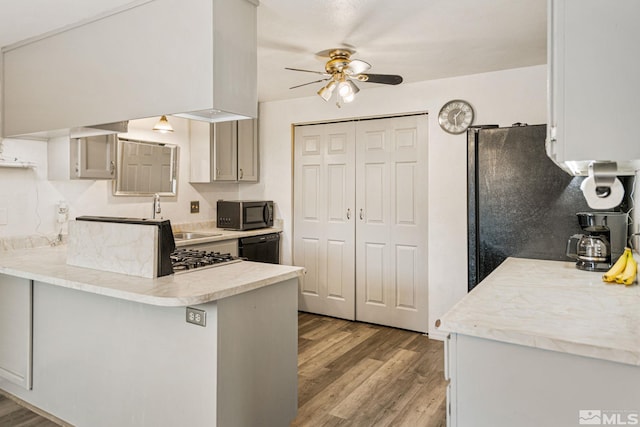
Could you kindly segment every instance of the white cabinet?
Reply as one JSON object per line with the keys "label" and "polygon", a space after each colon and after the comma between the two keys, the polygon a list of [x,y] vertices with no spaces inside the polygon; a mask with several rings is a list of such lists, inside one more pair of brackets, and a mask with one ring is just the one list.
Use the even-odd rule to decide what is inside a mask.
{"label": "white cabinet", "polygon": [[78,138],[60,137],[52,138],[47,142],[48,162],[48,179],[53,180],[80,179],[115,179],[116,173],[116,146],[117,136],[113,134]]}
{"label": "white cabinet", "polygon": [[179,113],[187,113],[202,120],[214,121],[226,114],[236,117],[257,117],[257,0],[155,0],[151,1],[135,1],[99,16],[25,42],[5,47],[2,51],[3,94],[2,98],[3,136],[30,135],[94,124]]}
{"label": "white cabinet", "polygon": [[258,154],[257,131],[257,119],[221,122],[211,124],[194,121],[190,121],[190,143],[191,149],[190,182],[195,183],[218,182],[253,182],[258,181]]}
{"label": "white cabinet", "polygon": [[0,385],[4,379],[30,390],[32,382],[32,296],[33,284],[31,280],[0,274]]}
{"label": "white cabinet", "polygon": [[427,195],[425,190],[427,157],[427,115],[415,115],[405,117],[316,125],[296,126],[294,149],[294,225],[293,248],[294,265],[305,266],[306,272],[301,285],[299,303],[300,310],[425,332],[427,328],[427,291],[426,244],[427,238],[426,209]]}
{"label": "white cabinet", "polygon": [[606,0],[549,0],[548,50],[549,82],[549,120],[547,146],[547,154],[563,168],[572,174],[586,174],[589,162],[596,160],[605,161],[618,161],[619,173],[632,174],[635,169],[640,169],[640,145],[635,127],[638,114],[638,97],[640,93],[640,62],[635,54],[640,43],[640,28],[637,24],[637,18],[640,14],[640,3],[636,0],[619,0],[613,4]]}
{"label": "white cabinet", "polygon": [[[586,424],[597,425],[638,425],[638,394],[640,390],[640,367],[636,366],[521,345],[507,343],[453,333],[449,338],[445,375],[449,374],[450,380],[447,396],[448,427],[540,427],[562,427]],[[589,418],[597,416],[599,422],[585,422],[588,414]],[[532,337],[530,342],[535,343],[536,339]]]}

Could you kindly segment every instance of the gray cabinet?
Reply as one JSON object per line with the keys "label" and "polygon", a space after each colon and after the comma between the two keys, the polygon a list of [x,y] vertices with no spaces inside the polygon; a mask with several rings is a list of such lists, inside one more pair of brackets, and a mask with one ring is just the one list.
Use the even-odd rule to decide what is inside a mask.
{"label": "gray cabinet", "polygon": [[117,136],[113,134],[79,138],[59,137],[50,139],[47,144],[48,158],[48,179],[53,180],[80,179],[115,179],[116,173],[116,144]]}
{"label": "gray cabinet", "polygon": [[237,169],[238,181],[251,182],[257,182],[259,178],[259,169],[258,155],[259,151],[258,144],[258,128],[257,119],[251,120],[241,120],[237,122],[237,131],[238,135],[237,144],[237,161],[238,165]]}
{"label": "gray cabinet", "polygon": [[5,379],[26,389],[31,389],[32,379],[32,298],[33,284],[31,280],[0,274],[0,379]]}
{"label": "gray cabinet", "polygon": [[259,177],[258,163],[257,119],[221,122],[211,124],[194,121],[190,121],[190,161],[190,182],[195,183],[220,182],[257,182]]}
{"label": "gray cabinet", "polygon": [[605,0],[549,0],[548,50],[549,82],[549,109],[547,153],[560,166],[572,174],[586,174],[589,163],[594,160],[618,162],[619,172],[632,174],[640,165],[640,146],[637,142],[637,99],[640,92],[640,62],[634,53],[640,43],[640,28],[637,24],[637,18],[640,14],[640,3],[636,0],[618,0],[615,5]]}

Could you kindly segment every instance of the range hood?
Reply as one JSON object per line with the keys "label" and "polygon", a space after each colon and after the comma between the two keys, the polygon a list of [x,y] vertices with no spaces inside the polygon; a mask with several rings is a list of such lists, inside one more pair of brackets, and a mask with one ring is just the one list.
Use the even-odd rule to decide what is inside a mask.
{"label": "range hood", "polygon": [[172,115],[211,122],[257,117],[257,41],[256,0],[138,0],[105,14],[38,37],[20,42],[2,49],[3,96],[2,101],[2,136],[7,137],[48,137],[83,132],[83,128],[93,129],[92,123],[113,123],[164,115]]}

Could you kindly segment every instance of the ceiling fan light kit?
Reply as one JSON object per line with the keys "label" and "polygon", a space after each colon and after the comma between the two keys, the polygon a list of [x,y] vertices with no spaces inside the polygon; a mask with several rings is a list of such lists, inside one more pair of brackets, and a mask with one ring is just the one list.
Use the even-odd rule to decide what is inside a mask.
{"label": "ceiling fan light kit", "polygon": [[327,84],[320,89],[317,93],[324,101],[329,101],[337,86],[337,101],[336,105],[340,107],[342,103],[348,103],[353,101],[356,95],[360,90],[353,80],[363,82],[396,85],[401,83],[403,79],[398,75],[374,74],[362,74],[371,68],[370,64],[364,61],[350,58],[355,51],[345,48],[338,48],[318,52],[317,55],[330,58],[325,65],[325,72],[315,71],[285,67],[285,69],[295,71],[307,72],[324,75],[327,78],[303,84],[294,86],[289,89],[292,89],[311,84],[330,80]]}

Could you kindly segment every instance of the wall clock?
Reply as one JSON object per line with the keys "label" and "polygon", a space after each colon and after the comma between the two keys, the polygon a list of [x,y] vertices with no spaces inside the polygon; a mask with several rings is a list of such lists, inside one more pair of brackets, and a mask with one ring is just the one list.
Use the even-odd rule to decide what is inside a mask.
{"label": "wall clock", "polygon": [[474,111],[470,104],[466,101],[457,99],[449,101],[443,105],[438,116],[438,122],[443,130],[451,134],[459,134],[465,132],[473,122],[474,116]]}

